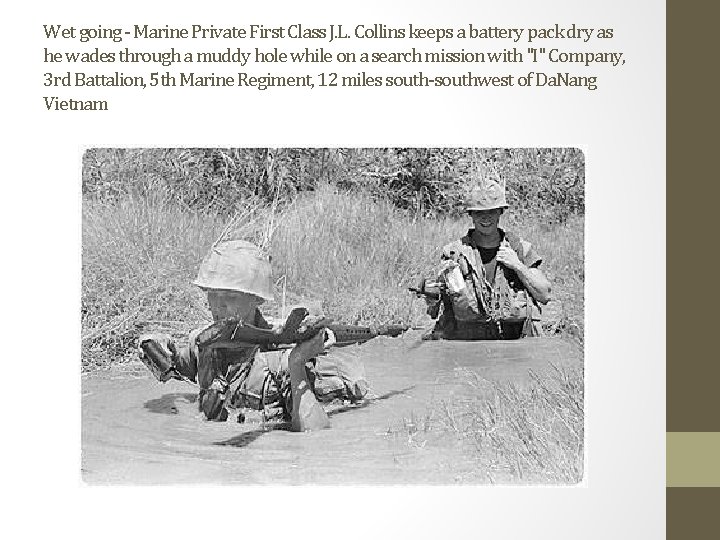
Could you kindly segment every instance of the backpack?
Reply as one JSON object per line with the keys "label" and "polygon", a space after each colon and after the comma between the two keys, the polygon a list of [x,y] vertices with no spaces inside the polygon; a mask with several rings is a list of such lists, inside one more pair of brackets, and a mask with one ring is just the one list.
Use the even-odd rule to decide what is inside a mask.
{"label": "backpack", "polygon": [[315,358],[309,371],[309,379],[317,399],[322,402],[330,402],[336,399],[346,400],[356,402],[364,398],[368,392],[369,388],[362,363],[358,361],[352,347],[344,349],[334,349],[330,356],[324,354]]}

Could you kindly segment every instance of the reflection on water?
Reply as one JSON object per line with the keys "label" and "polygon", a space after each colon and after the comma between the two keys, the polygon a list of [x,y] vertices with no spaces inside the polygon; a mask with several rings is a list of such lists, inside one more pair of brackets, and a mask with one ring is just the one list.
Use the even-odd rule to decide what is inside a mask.
{"label": "reflection on water", "polygon": [[144,407],[154,413],[171,414],[176,414],[179,412],[175,402],[180,399],[186,403],[195,403],[197,400],[197,393],[172,393],[163,395],[159,398],[151,399],[145,402]]}
{"label": "reflection on water", "polygon": [[266,424],[261,428],[245,432],[229,439],[212,443],[213,445],[222,446],[244,447],[248,445],[264,434],[277,430],[283,430],[288,431],[290,426],[288,422],[281,422],[274,424]]}

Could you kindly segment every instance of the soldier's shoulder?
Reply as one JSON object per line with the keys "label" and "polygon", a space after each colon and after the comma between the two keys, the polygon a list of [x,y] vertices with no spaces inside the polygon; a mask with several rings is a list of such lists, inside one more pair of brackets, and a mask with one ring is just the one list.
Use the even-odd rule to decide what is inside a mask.
{"label": "soldier's shoulder", "polygon": [[522,236],[512,231],[505,231],[505,236],[513,249],[517,252],[522,262],[528,266],[537,266],[542,262],[542,258],[538,254],[534,248],[533,244],[529,241],[525,240]]}

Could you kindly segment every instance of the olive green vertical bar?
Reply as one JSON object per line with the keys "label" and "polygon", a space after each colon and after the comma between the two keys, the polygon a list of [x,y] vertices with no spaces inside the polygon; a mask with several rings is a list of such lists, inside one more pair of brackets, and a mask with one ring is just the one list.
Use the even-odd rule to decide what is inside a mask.
{"label": "olive green vertical bar", "polygon": [[[708,480],[697,468],[682,469],[683,461],[703,454],[704,449],[693,448],[708,440],[686,432],[720,432],[720,318],[720,285],[717,278],[720,258],[718,217],[720,213],[720,142],[717,97],[720,93],[716,38],[720,7],[717,3],[694,0],[666,0],[667,74],[667,231],[667,320],[667,386],[666,427],[668,434],[668,485],[685,485]],[[720,489],[709,487],[667,487],[667,539],[720,538]]]}
{"label": "olive green vertical bar", "polygon": [[720,431],[720,278],[720,221],[720,123],[717,104],[720,88],[717,36],[718,12],[717,3],[709,2],[669,0],[667,4],[667,325],[667,432]]}
{"label": "olive green vertical bar", "polygon": [[716,539],[720,530],[720,489],[714,488],[667,488],[667,517],[666,538],[670,540],[679,540]]}

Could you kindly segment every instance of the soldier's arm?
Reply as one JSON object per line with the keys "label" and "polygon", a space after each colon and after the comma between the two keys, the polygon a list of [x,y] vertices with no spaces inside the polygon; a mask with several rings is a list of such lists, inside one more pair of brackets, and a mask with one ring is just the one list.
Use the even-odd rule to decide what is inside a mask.
{"label": "soldier's arm", "polygon": [[537,302],[543,304],[547,304],[551,298],[551,284],[542,271],[536,266],[528,266],[523,263],[516,252],[508,245],[505,243],[500,246],[497,255],[497,261],[515,272],[525,287]]}
{"label": "soldier's arm", "polygon": [[326,412],[315,396],[310,385],[305,367],[306,361],[318,355],[333,342],[334,338],[331,331],[324,329],[313,338],[297,345],[290,354],[288,359],[292,398],[291,427],[292,431],[303,431],[320,429],[329,427],[330,423]]}
{"label": "soldier's arm", "polygon": [[548,303],[551,299],[551,285],[549,281],[540,269],[535,267],[530,268],[522,264],[514,270],[523,283],[525,287],[535,300],[544,305]]}

